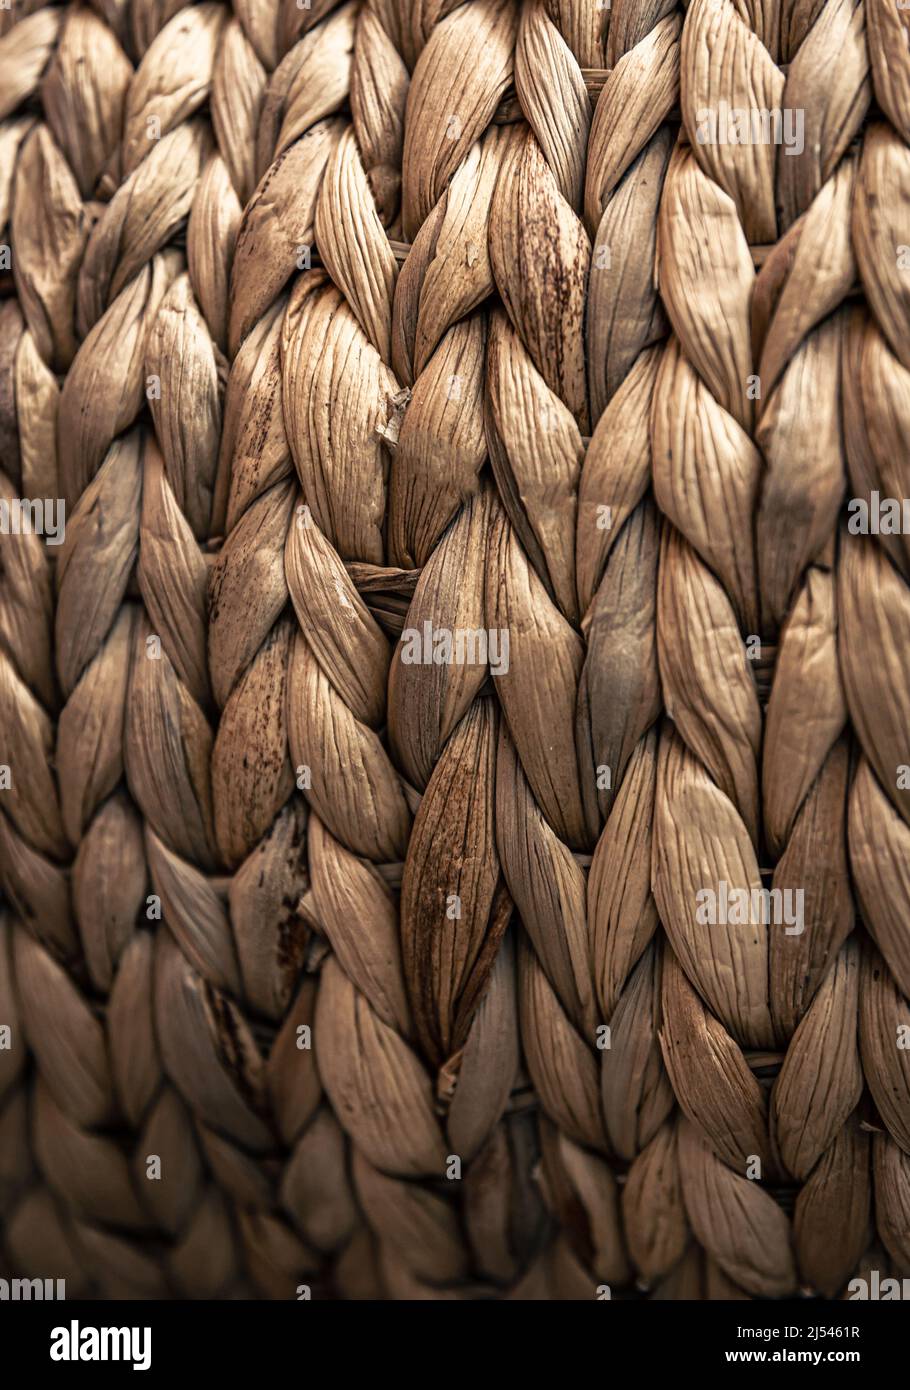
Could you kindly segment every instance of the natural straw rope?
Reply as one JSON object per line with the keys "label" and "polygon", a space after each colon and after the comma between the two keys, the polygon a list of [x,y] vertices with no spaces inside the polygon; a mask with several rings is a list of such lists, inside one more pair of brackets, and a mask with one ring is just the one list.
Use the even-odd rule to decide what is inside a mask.
{"label": "natural straw rope", "polygon": [[[231,876],[212,882],[193,861],[171,864],[175,949],[164,939],[158,961],[157,1024],[168,1069],[193,1109],[208,1166],[232,1208],[246,1269],[256,1291],[275,1298],[332,1292],[331,1263],[347,1246],[356,1221],[342,1133],[322,1101],[311,1037],[316,987],[304,971],[311,942],[309,919],[301,903],[310,886],[306,865],[307,815],[288,760],[284,701],[292,624],[280,611],[287,601],[281,555],[293,503],[292,466],[280,413],[279,338],[286,299],[281,292],[301,246],[311,240],[316,190],[340,131],[340,121],[319,119],[345,98],[353,16],[348,6],[311,37],[271,30],[243,14],[225,24],[212,67],[211,110],[217,145],[200,182],[188,229],[189,272],[212,337],[227,350],[231,372],[217,348],[218,374],[227,378],[212,529],[227,536],[209,582],[208,668],[219,721],[210,759],[215,859]],[[168,426],[179,441],[181,387],[192,400],[194,373],[203,373],[213,353],[207,334],[168,356],[180,366]],[[330,80],[314,94],[305,78],[323,65]]]}
{"label": "natural straw rope", "polygon": [[[5,590],[4,646],[13,651],[19,673],[4,685],[12,701],[3,721],[5,762],[10,768],[14,794],[4,802],[4,888],[21,922],[11,943],[16,979],[13,1019],[14,1056],[22,1057],[24,1036],[29,1035],[39,1069],[28,1112],[23,1114],[22,1143],[32,1143],[33,1162],[22,1170],[5,1242],[13,1260],[26,1268],[49,1261],[75,1292],[90,1286],[90,1257],[79,1250],[73,1229],[57,1200],[68,1186],[83,1215],[98,1203],[96,1149],[89,1131],[110,1116],[111,1082],[102,1033],[79,986],[61,966],[93,972],[101,989],[110,987],[112,973],[104,932],[118,929],[136,903],[101,900],[98,931],[83,960],[78,934],[80,887],[94,876],[92,846],[74,867],[72,908],[64,868],[100,798],[91,785],[92,732],[73,700],[57,733],[58,761],[75,763],[65,795],[53,779],[55,724],[61,703],[53,673],[52,556],[61,557],[31,537],[4,539],[4,572],[15,579]],[[55,497],[60,494],[55,424],[60,394],[55,376],[71,366],[77,346],[75,311],[78,276],[92,220],[81,196],[98,178],[117,138],[86,123],[76,161],[66,109],[71,74],[92,41],[110,69],[97,117],[118,124],[130,68],[106,26],[92,15],[83,18],[48,9],[29,16],[6,34],[4,114],[35,94],[55,41],[60,40],[43,83],[48,124],[26,115],[12,122],[4,221],[16,250],[13,273],[24,322],[13,300],[4,309],[13,342],[8,443],[4,466],[19,474],[12,495]],[[113,1184],[104,1190],[109,1206],[138,1228],[145,1224],[134,1200],[130,1204],[125,1158],[115,1153]],[[71,736],[80,723],[85,740],[81,778]],[[28,555],[42,567],[34,569],[32,603],[25,585]],[[101,779],[112,770],[101,749]],[[70,1161],[86,1139],[77,1172]],[[81,1070],[73,1076],[72,1056],[80,1058]],[[57,675],[65,696],[68,679]],[[45,674],[34,663],[40,652]],[[104,823],[95,844],[103,844]]]}
{"label": "natural straw rope", "polygon": [[[684,355],[662,368],[662,382],[675,388],[653,420],[657,498],[692,549],[672,535],[662,563],[662,677],[676,732],[665,735],[657,803],[656,893],[681,966],[665,976],[665,1056],[688,1123],[680,1130],[680,1185],[695,1233],[725,1274],[753,1295],[790,1293],[797,1283],[834,1296],[860,1262],[870,1230],[869,1124],[857,1040],[857,998],[867,1007],[873,985],[860,989],[860,960],[843,833],[851,764],[835,642],[847,631],[847,609],[838,625],[834,576],[837,519],[846,488],[839,399],[856,378],[842,305],[856,280],[849,221],[856,162],[848,151],[869,105],[862,9],[841,4],[754,35],[731,4],[694,0],[686,16],[682,63],[682,116],[692,147],[674,161],[661,213],[661,288]],[[690,911],[696,886],[714,879],[759,886],[762,848],[776,861],[772,886],[805,892],[803,932],[788,937],[780,926],[756,927],[751,940],[734,926],[702,937]],[[751,165],[734,148],[697,143],[697,111],[722,100],[745,107],[759,91],[765,104],[806,111],[805,152],[792,158],[765,146]],[[752,633],[777,651],[765,726],[762,774],[763,836],[758,833],[757,773],[761,720],[755,683],[743,663],[743,641]],[[753,283],[746,243],[772,239],[782,236]],[[892,1069],[902,1074],[895,1027],[874,1031]],[[746,1175],[756,1156],[777,1202]],[[723,509],[738,508],[738,525],[717,525]],[[864,1056],[866,1078],[872,1088],[876,1065]],[[822,81],[822,66],[838,73],[836,85]],[[698,237],[698,223],[713,228],[710,242]],[[683,601],[673,592],[689,570]],[[745,384],[759,387],[754,410]],[[767,1090],[775,1077],[767,1129]],[[795,1196],[792,1231],[785,1216]]]}
{"label": "natural straw rope", "polygon": [[[618,5],[608,54],[598,34],[577,35],[564,15],[561,30],[538,5],[523,10],[516,56],[516,89],[531,126],[497,185],[491,222],[492,267],[505,308],[494,315],[487,369],[488,444],[505,511],[491,545],[487,576],[488,625],[512,633],[510,671],[494,682],[506,718],[497,759],[497,837],[505,876],[527,934],[518,961],[522,1041],[542,1109],[543,1183],[562,1230],[549,1269],[551,1296],[576,1297],[629,1282],[632,1274],[621,1231],[617,1176],[656,1135],[672,1101],[656,1045],[655,952],[648,946],[658,921],[648,886],[656,742],[649,729],[660,709],[654,629],[658,532],[649,487],[647,420],[656,363],[652,343],[666,331],[653,287],[654,218],[672,138],[660,122],[677,100],[679,20]],[[615,62],[594,112],[584,167],[590,112],[579,66]],[[635,105],[644,71],[654,100],[646,123]],[[624,257],[629,226],[648,228]],[[589,879],[572,851],[593,853]],[[626,1220],[636,1228],[637,1192],[633,1189]]]}
{"label": "natural straw rope", "polygon": [[[666,537],[661,576],[661,671],[675,732],[663,736],[656,822],[656,894],[680,965],[664,976],[665,1054],[686,1121],[679,1130],[680,1179],[686,1211],[699,1239],[724,1273],[749,1293],[766,1296],[792,1293],[797,1280],[823,1287],[832,1276],[812,1255],[818,1225],[829,1228],[841,1205],[830,1182],[815,1202],[810,1181],[797,1203],[795,1262],[787,1216],[769,1193],[787,1174],[804,1181],[855,1105],[856,1058],[849,1045],[849,1009],[855,1010],[856,953],[851,949],[830,969],[853,919],[836,808],[842,813],[848,758],[834,728],[819,724],[817,762],[802,762],[810,742],[801,731],[799,758],[790,740],[811,709],[805,683],[815,675],[804,654],[791,684],[790,642],[806,631],[798,616],[783,638],[764,736],[765,842],[779,860],[773,886],[806,890],[804,932],[788,938],[782,924],[700,928],[691,910],[698,886],[714,881],[760,888],[759,764],[762,730],[759,691],[748,660],[749,637],[773,645],[808,563],[804,601],[824,602],[824,547],[830,547],[836,514],[838,318],[817,326],[851,285],[800,284],[797,263],[785,288],[786,241],[770,256],[754,282],[747,243],[774,239],[778,206],[786,228],[818,192],[808,136],[805,155],[790,159],[766,145],[748,168],[731,147],[697,143],[697,111],[723,101],[740,108],[758,91],[769,106],[809,107],[805,84],[817,72],[816,33],[752,33],[731,5],[695,2],[687,12],[682,55],[682,116],[692,145],[675,156],[661,212],[661,288],[679,339],[663,365],[653,428],[657,497],[678,529]],[[800,227],[799,251],[808,250],[815,225],[830,228],[830,201],[845,178],[827,185]],[[838,1068],[843,1109],[833,1110],[812,1068]],[[774,1132],[768,1130],[766,1086],[790,1044],[773,1098]],[[826,670],[825,698],[836,699],[836,668]],[[853,133],[840,132],[841,150],[824,151],[829,170]],[[814,1092],[825,1113],[806,1128]],[[800,408],[810,381],[818,414]],[[775,64],[790,59],[786,80]],[[836,1288],[850,1268],[832,1273]],[[737,63],[723,60],[736,45]]]}
{"label": "natural straw rope", "polygon": [[[19,0],[0,12],[0,227],[12,264],[0,270],[0,500],[64,498],[66,540],[0,533],[0,820],[0,1099],[0,1276],[66,1277],[69,1297],[733,1298],[842,1293],[852,1277],[910,1273],[910,990],[907,757],[910,552],[902,535],[855,535],[845,524],[845,499],[902,496],[910,361],[903,211],[910,194],[910,14],[891,0],[756,4],[733,0],[464,0],[460,3],[123,0],[52,7]],[[720,885],[802,891],[802,928],[699,921],[698,893]],[[699,140],[703,113],[721,106],[802,112],[803,150]],[[426,633],[484,633],[481,660],[412,660]]]}
{"label": "natural straw rope", "polygon": [[[905,1028],[910,1021],[910,959],[907,929],[910,900],[906,736],[910,725],[907,627],[910,605],[907,537],[851,535],[842,531],[837,571],[839,612],[838,654],[849,716],[860,748],[848,803],[848,846],[854,886],[866,927],[876,946],[865,951],[859,989],[861,1066],[877,1113],[871,1138],[875,1245],[864,1255],[864,1269],[878,1268],[884,1276],[905,1276],[910,1265],[910,1064]],[[859,498],[878,490],[884,498],[906,494],[906,447],[910,432],[910,338],[901,210],[910,178],[910,51],[910,14],[876,0],[866,8],[866,35],[874,96],[883,117],[865,130],[851,221],[852,245],[869,312],[856,311],[846,328],[843,358],[843,426],[850,491]]]}
{"label": "natural straw rope", "polygon": [[[70,1264],[105,1294],[223,1293],[235,1277],[233,1243],[220,1195],[207,1187],[188,1112],[165,1078],[152,1016],[154,937],[136,927],[160,916],[152,889],[168,904],[163,866],[173,852],[191,853],[211,870],[207,783],[210,737],[203,709],[209,698],[204,645],[205,566],[174,489],[202,536],[219,424],[207,450],[194,448],[190,479],[158,416],[164,458],[147,424],[134,428],[155,370],[163,372],[166,409],[174,337],[196,312],[172,242],[192,201],[210,135],[194,113],[208,94],[205,80],[179,112],[159,108],[160,129],[147,141],[144,99],[182,44],[195,61],[216,42],[220,11],[202,6],[157,39],[136,72],[108,28],[89,11],[69,10],[40,93],[49,122],[70,163],[41,124],[23,147],[14,178],[12,226],[17,289],[36,320],[73,326],[76,339],[58,349],[70,364],[57,412],[61,494],[68,505],[67,534],[57,560],[56,665],[62,696],[56,754],[62,824],[75,853],[70,886],[79,948],[21,931],[16,941],[16,970],[24,1026],[41,1072],[31,1115],[38,1168],[72,1219]],[[85,195],[104,190],[111,201],[83,211],[71,166]],[[69,920],[64,884],[51,907],[59,923]],[[206,415],[204,382],[195,380],[192,411]],[[41,203],[54,194],[52,235],[45,228]],[[47,167],[30,173],[31,142]],[[78,257],[60,250],[80,231]],[[73,262],[78,275],[54,282]],[[218,401],[214,361],[209,375]]]}
{"label": "natural straw rope", "polygon": [[[390,653],[387,639],[350,586],[352,615],[342,627],[326,585],[328,564],[345,573],[329,547],[401,589],[408,627],[482,628],[485,561],[493,515],[493,495],[476,480],[485,459],[482,392],[487,316],[476,308],[492,289],[487,241],[492,189],[512,141],[510,131],[485,127],[512,75],[515,17],[509,4],[475,0],[424,35],[364,12],[359,20],[352,85],[352,124],[325,176],[316,216],[316,248],[345,299],[318,287],[302,327],[286,322],[284,368],[299,401],[339,398],[344,412],[331,423],[339,438],[376,438],[396,446],[385,490],[382,454],[360,448],[339,459],[311,409],[291,442],[310,517],[291,533],[285,562],[300,630],[291,664],[289,700],[292,760],[312,767],[310,860],[316,911],[336,954],[324,969],[316,1022],[321,1072],[330,1097],[355,1144],[354,1173],[360,1203],[377,1238],[385,1290],[393,1297],[434,1297],[433,1284],[458,1297],[488,1295],[517,1277],[542,1221],[528,1178],[534,1126],[521,1112],[502,1119],[518,1066],[512,947],[500,944],[512,909],[501,881],[493,830],[497,708],[484,687],[486,667],[409,665]],[[413,246],[400,277],[386,237],[398,229],[398,187],[365,173],[379,138],[372,94],[390,68],[398,77],[401,142],[401,227]],[[400,904],[366,863],[403,859]],[[337,386],[314,355],[321,340],[330,345]],[[410,393],[404,424],[384,417]],[[388,722],[388,754],[373,732]]]}

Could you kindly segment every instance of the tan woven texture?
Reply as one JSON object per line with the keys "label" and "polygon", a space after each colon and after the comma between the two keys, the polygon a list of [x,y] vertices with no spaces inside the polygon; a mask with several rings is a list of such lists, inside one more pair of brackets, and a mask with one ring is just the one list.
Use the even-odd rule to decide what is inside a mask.
{"label": "tan woven texture", "polygon": [[[58,5],[8,0],[0,25],[0,1277],[65,1278],[69,1298],[739,1299],[846,1293],[851,1280],[910,1276],[910,525],[854,526],[854,505],[910,492],[910,7],[895,0],[263,0],[106,0]],[[44,525],[24,525],[23,499],[44,505]]]}

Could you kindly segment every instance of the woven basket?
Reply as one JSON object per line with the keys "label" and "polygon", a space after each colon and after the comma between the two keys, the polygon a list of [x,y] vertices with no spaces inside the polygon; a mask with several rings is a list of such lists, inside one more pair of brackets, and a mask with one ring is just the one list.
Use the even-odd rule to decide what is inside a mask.
{"label": "woven basket", "polygon": [[56,5],[17,0],[0,10],[0,1187],[0,1276],[65,1279],[69,1298],[761,1299],[910,1274],[910,524],[910,83],[910,5],[891,0],[235,0],[104,0]]}

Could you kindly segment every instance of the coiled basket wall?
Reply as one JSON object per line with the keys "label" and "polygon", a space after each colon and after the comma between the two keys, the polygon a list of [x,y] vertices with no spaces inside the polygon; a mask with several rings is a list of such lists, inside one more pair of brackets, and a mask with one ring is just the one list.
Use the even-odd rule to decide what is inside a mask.
{"label": "coiled basket wall", "polygon": [[763,1299],[810,1293],[840,1298],[854,1278],[910,1276],[910,524],[910,7],[902,0],[250,0],[104,0],[56,5],[9,0],[0,17],[0,1276],[64,1278],[70,1298]]}

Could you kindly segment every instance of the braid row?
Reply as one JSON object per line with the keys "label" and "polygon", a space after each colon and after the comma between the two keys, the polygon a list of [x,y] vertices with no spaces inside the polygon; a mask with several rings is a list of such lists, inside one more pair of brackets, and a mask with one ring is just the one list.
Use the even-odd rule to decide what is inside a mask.
{"label": "braid row", "polygon": [[864,1195],[873,1219],[856,1232],[869,1240],[856,1274],[906,1278],[910,1269],[910,1064],[907,1057],[907,1025],[910,1021],[910,980],[906,944],[906,850],[908,829],[906,762],[907,698],[905,625],[908,613],[907,526],[867,526],[855,520],[864,503],[872,510],[880,498],[903,498],[908,415],[908,294],[904,279],[904,251],[898,231],[910,164],[910,110],[906,82],[910,73],[906,45],[910,16],[898,9],[873,0],[865,6],[865,37],[877,118],[865,128],[856,174],[850,231],[855,267],[865,301],[854,309],[845,325],[842,349],[844,443],[851,501],[840,533],[837,560],[837,653],[856,750],[846,816],[850,869],[866,933],[859,988],[859,1047],[870,1112],[870,1155]]}

